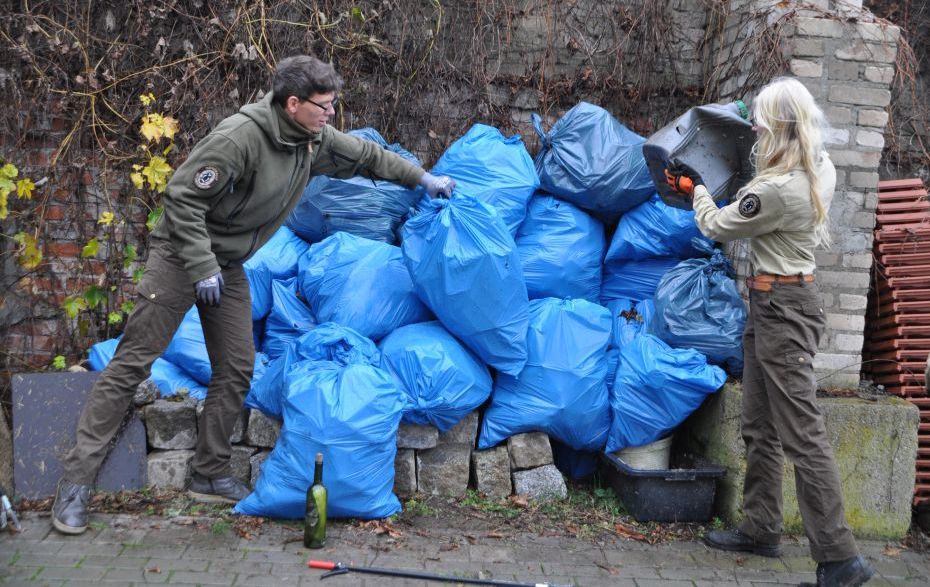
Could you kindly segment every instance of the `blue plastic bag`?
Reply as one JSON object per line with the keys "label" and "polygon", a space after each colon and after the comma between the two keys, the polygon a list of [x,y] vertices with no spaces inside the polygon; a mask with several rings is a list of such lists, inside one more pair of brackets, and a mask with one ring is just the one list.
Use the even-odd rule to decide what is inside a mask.
{"label": "blue plastic bag", "polygon": [[373,366],[354,364],[344,366],[331,362],[316,362],[298,376],[289,375],[286,384],[291,391],[284,401],[284,424],[277,444],[263,466],[262,473],[253,492],[235,506],[236,513],[299,520],[305,513],[307,488],[312,482],[315,453],[322,452],[324,459],[323,478],[328,490],[328,515],[332,518],[353,517],[367,519],[384,518],[400,511],[401,505],[393,492],[396,436],[405,400],[390,374]]}
{"label": "blue plastic bag", "polygon": [[540,193],[531,200],[526,219],[520,227],[515,240],[520,257],[528,293],[530,299],[550,297],[586,299],[595,303],[599,301],[602,275],[601,263],[604,256],[605,240],[603,224],[572,204]]}
{"label": "blue plastic bag", "polygon": [[436,321],[405,326],[385,337],[379,344],[381,355],[381,367],[394,375],[409,400],[402,419],[406,423],[433,425],[442,433],[456,425],[460,420],[483,404],[491,393],[492,381],[487,368],[478,358],[462,345]]}
{"label": "blue plastic bag", "polygon": [[282,401],[287,392],[285,385],[286,376],[299,364],[311,364],[318,361],[329,361],[340,365],[359,364],[378,365],[380,361],[380,353],[372,341],[349,328],[331,322],[327,322],[302,335],[285,348],[284,353],[270,362],[260,377],[254,375],[250,389],[245,399],[245,407],[258,409],[268,416],[281,420],[282,416]]}
{"label": "blue plastic bag", "polygon": [[[396,243],[396,233],[403,220],[420,196],[419,190],[411,189],[392,182],[358,176],[346,179],[337,179],[319,174],[309,182],[299,202],[286,221],[286,225],[308,242],[316,243],[342,230],[357,236],[390,244]],[[421,161],[398,144],[389,145],[377,131],[371,128],[350,130],[348,134],[373,142],[419,166]]]}
{"label": "blue plastic bag", "polygon": [[680,259],[669,257],[657,257],[647,259],[631,261],[605,261],[601,291],[601,304],[606,305],[611,301],[626,298],[638,301],[655,297],[656,289],[663,275],[679,263]]}
{"label": "blue plastic bag", "polygon": [[312,246],[299,263],[300,291],[309,301],[316,317],[321,322],[331,321],[347,326],[376,341],[401,326],[431,320],[433,315],[416,294],[413,283],[404,264],[400,247],[355,236],[342,231]]}
{"label": "blue plastic bag", "polygon": [[550,441],[554,463],[561,473],[573,480],[581,480],[589,477],[596,472],[599,455],[599,451],[578,451],[560,442],[556,439],[550,437]]}
{"label": "blue plastic bag", "polygon": [[610,423],[609,419],[606,377],[608,368],[606,351],[611,331],[611,318],[608,309],[583,300],[563,300],[548,298],[529,302],[531,319],[527,337],[528,359],[525,368],[517,377],[504,374],[498,375],[489,406],[485,412],[478,439],[478,449],[491,448],[515,434],[533,431],[543,431],[577,450],[599,450],[603,448]]}
{"label": "blue plastic bag", "polygon": [[658,286],[655,297],[656,315],[650,326],[650,331],[674,348],[692,348],[706,355],[709,362],[724,366],[733,376],[740,376],[743,366],[742,336],[746,320],[746,309],[732,276],[732,267],[718,248],[711,258],[696,258],[683,261],[664,275]]}
{"label": "blue plastic bag", "polygon": [[270,311],[273,304],[271,285],[273,280],[285,279],[297,275],[298,259],[305,254],[309,245],[286,227],[282,226],[256,253],[242,265],[249,283],[252,306],[252,320],[259,320],[265,317]]}
{"label": "blue plastic bag", "polygon": [[[640,260],[652,257],[676,257],[680,259],[689,258],[703,255],[705,249],[714,246],[712,242],[701,234],[694,220],[695,214],[694,210],[684,210],[666,205],[656,193],[652,198],[626,213],[620,219],[611,241],[607,254],[607,258],[619,260]],[[705,247],[697,248],[691,240],[696,238],[703,243]]]}
{"label": "blue plastic bag", "polygon": [[456,193],[472,196],[496,209],[513,236],[526,215],[527,203],[540,184],[534,164],[519,135],[504,137],[498,129],[482,124],[474,124],[469,131],[446,150],[432,169],[433,174],[447,175],[456,180]]}
{"label": "blue plastic bag", "polygon": [[211,379],[212,369],[206,346],[200,317],[196,306],[192,306],[185,315],[174,336],[161,357],[180,367],[198,382],[203,385],[208,385]]}
{"label": "blue plastic bag", "polygon": [[717,391],[726,382],[726,374],[717,366],[709,365],[702,354],[692,349],[674,349],[653,335],[643,334],[632,339],[620,352],[620,360],[610,398],[611,423],[606,452],[645,445],[666,436],[700,406],[706,396]]}
{"label": "blue plastic bag", "polygon": [[655,315],[655,309],[653,301],[649,299],[637,302],[627,299],[617,299],[608,303],[607,307],[611,312],[613,323],[610,347],[620,349],[636,336],[647,332],[648,325]]}
{"label": "blue plastic bag", "polygon": [[297,277],[284,280],[275,280],[272,284],[272,292],[273,306],[265,322],[265,332],[262,349],[270,358],[274,359],[281,355],[292,341],[313,328],[316,324],[312,311],[298,295]]}
{"label": "blue plastic bag", "polygon": [[403,229],[403,256],[419,296],[433,311],[446,328],[489,365],[501,372],[516,376],[526,362],[526,332],[529,319],[529,305],[523,273],[515,243],[496,210],[473,197],[456,195],[451,200],[435,199],[424,202],[420,213],[408,220]]}
{"label": "blue plastic bag", "polygon": [[543,131],[540,116],[534,113],[531,119],[543,145],[534,160],[541,189],[587,210],[605,222],[614,222],[620,215],[650,198],[656,190],[641,150],[645,140],[622,125],[603,108],[581,101],[553,125],[548,135]]}
{"label": "blue plastic bag", "polygon": [[[157,385],[161,397],[168,397],[184,391],[189,397],[200,400],[206,397],[207,388],[199,383],[191,377],[181,368],[159,357],[153,364],[149,378]],[[113,357],[122,336],[93,344],[90,350],[88,360],[91,370],[96,371],[102,371]]]}

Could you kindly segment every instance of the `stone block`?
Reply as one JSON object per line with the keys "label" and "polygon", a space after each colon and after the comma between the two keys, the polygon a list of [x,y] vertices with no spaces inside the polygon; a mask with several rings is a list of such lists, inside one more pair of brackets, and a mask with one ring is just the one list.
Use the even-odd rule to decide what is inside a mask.
{"label": "stone block", "polygon": [[434,448],[438,443],[439,434],[437,429],[431,425],[425,425],[401,423],[398,429],[396,444],[399,449],[427,449]]}
{"label": "stone block", "polygon": [[834,61],[829,65],[828,72],[828,79],[832,80],[849,81],[854,81],[859,80],[861,63],[853,61]]}
{"label": "stone block", "polygon": [[862,295],[840,294],[839,296],[840,308],[846,310],[864,310],[867,306],[867,296]]}
{"label": "stone block", "polygon": [[862,87],[858,85],[842,84],[834,84],[830,87],[829,98],[831,102],[847,104],[882,107],[889,106],[891,95],[889,89]]}
{"label": "stone block", "polygon": [[862,315],[844,314],[831,314],[826,315],[826,328],[831,329],[844,331],[861,332],[864,330],[864,318]]}
{"label": "stone block", "polygon": [[815,18],[801,17],[796,20],[796,33],[801,36],[840,38],[843,33],[843,24],[833,19],[821,18]]}
{"label": "stone block", "polygon": [[889,118],[887,111],[881,110],[864,109],[859,111],[857,122],[861,126],[867,126],[883,128],[887,125]]}
{"label": "stone block", "polygon": [[257,481],[261,474],[262,465],[272,452],[269,450],[260,450],[249,458],[250,467],[250,487],[254,489]]}
{"label": "stone block", "polygon": [[818,62],[799,59],[792,59],[790,63],[790,69],[792,74],[799,77],[809,77],[818,78],[822,76],[823,70],[823,65]]}
{"label": "stone block", "polygon": [[867,63],[880,64],[890,64],[895,62],[897,50],[895,45],[884,45],[868,44],[861,41],[857,41],[836,50],[834,54],[837,59],[856,61]]}
{"label": "stone block", "polygon": [[850,107],[838,106],[831,106],[826,109],[827,118],[832,125],[844,125],[849,124],[853,121],[852,110]]}
{"label": "stone block", "polygon": [[173,488],[182,489],[187,486],[191,473],[191,464],[194,454],[194,450],[167,450],[163,451],[154,451],[148,454],[148,486],[162,488]]}
{"label": "stone block", "polygon": [[513,478],[514,494],[523,495],[538,501],[558,499],[564,499],[567,495],[567,487],[561,473],[554,465],[550,464],[532,469],[513,472]]}
{"label": "stone block", "polygon": [[511,468],[515,470],[522,470],[535,468],[554,463],[552,451],[548,436],[541,432],[534,432],[514,435],[508,439],[507,445],[510,456]]}
{"label": "stone block", "polygon": [[817,271],[817,280],[824,286],[853,287],[857,288],[868,287],[870,279],[868,272],[853,272],[847,271],[843,272],[837,271]]}
{"label": "stone block", "polygon": [[414,449],[398,449],[395,458],[395,476],[393,490],[395,494],[401,497],[408,497],[416,493],[417,489],[416,462],[416,455]]}
{"label": "stone block", "polygon": [[433,495],[462,496],[468,488],[471,448],[462,444],[442,444],[432,449],[416,451],[417,485],[419,492]]}
{"label": "stone block", "polygon": [[850,150],[831,150],[830,155],[837,167],[843,167],[862,168],[872,170],[877,169],[881,156],[881,152],[866,152]]}
{"label": "stone block", "polygon": [[898,26],[882,24],[878,23],[861,22],[856,25],[857,32],[862,40],[868,42],[896,44],[900,36],[900,29]]}
{"label": "stone block", "polygon": [[[913,494],[919,415],[917,407],[899,398],[888,398],[873,402],[850,398],[820,398],[817,403],[825,418],[827,431],[839,469],[847,521],[857,538],[901,539],[907,532],[911,521],[911,499]],[[715,504],[717,515],[731,523],[741,519],[742,489],[745,473],[745,446],[740,435],[740,406],[742,391],[738,384],[728,383],[722,391],[711,396],[680,428],[678,438],[692,450],[726,467],[728,472],[718,485]],[[786,460],[783,484],[785,529],[801,533],[801,523],[795,492],[794,469]]]}
{"label": "stone block", "polygon": [[138,385],[133,398],[133,405],[136,407],[142,407],[152,403],[160,398],[160,391],[156,384],[151,379],[147,379]]}
{"label": "stone block", "polygon": [[838,333],[835,338],[835,343],[836,349],[840,351],[861,352],[863,347],[864,337],[865,336],[857,334],[857,335]]}
{"label": "stone block", "polygon": [[891,67],[866,66],[864,78],[865,76],[866,81],[884,84],[890,84],[894,78],[894,68]]}
{"label": "stone block", "polygon": [[792,41],[791,54],[796,57],[823,57],[825,54],[824,43],[822,39],[804,38],[794,38]]}
{"label": "stone block", "polygon": [[475,448],[478,432],[479,417],[477,411],[474,411],[465,416],[460,422],[446,432],[439,435],[438,442],[442,444],[454,443],[465,444]]}
{"label": "stone block", "polygon": [[849,141],[849,131],[845,129],[830,128],[824,130],[823,138],[825,144],[837,146],[846,146]]}
{"label": "stone block", "polygon": [[172,401],[160,399],[143,408],[144,417],[148,442],[152,448],[173,450],[194,448],[197,440],[196,402],[190,398],[182,401]]}
{"label": "stone block", "polygon": [[861,146],[870,147],[880,149],[884,147],[885,142],[883,134],[875,131],[867,130],[859,130],[856,135],[856,143]]}
{"label": "stone block", "polygon": [[278,421],[268,417],[257,409],[252,409],[249,414],[245,437],[246,444],[258,447],[262,447],[273,448],[280,433],[281,423]]}
{"label": "stone block", "polygon": [[509,496],[512,491],[512,487],[510,467],[510,458],[507,446],[503,444],[491,449],[472,452],[471,468],[476,490],[480,493],[492,498],[499,498]]}
{"label": "stone block", "polygon": [[868,172],[854,171],[849,174],[848,185],[855,188],[876,189],[879,179],[879,174],[875,172]]}
{"label": "stone block", "polygon": [[843,260],[843,266],[848,267],[870,269],[873,263],[873,257],[871,253],[861,253],[859,254],[845,254]]}
{"label": "stone block", "polygon": [[[237,419],[230,437],[230,442],[234,444],[238,444],[242,442],[244,436],[248,415],[248,410],[243,410]],[[205,406],[204,400],[199,400],[197,403],[197,408],[196,413],[198,423]]]}
{"label": "stone block", "polygon": [[258,450],[254,447],[243,445],[233,445],[230,460],[230,466],[233,476],[239,479],[244,483],[249,483],[251,479],[251,458]]}

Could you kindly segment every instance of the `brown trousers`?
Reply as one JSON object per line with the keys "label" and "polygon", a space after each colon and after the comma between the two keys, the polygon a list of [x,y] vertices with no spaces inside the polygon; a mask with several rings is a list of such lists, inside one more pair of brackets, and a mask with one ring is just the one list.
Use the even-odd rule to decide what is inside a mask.
{"label": "brown trousers", "polygon": [[750,311],[743,338],[745,363],[743,377],[742,433],[747,449],[747,468],[744,487],[744,519],[739,528],[745,534],[765,543],[777,542],[782,532],[782,488],[784,455],[788,456],[795,466],[796,492],[805,533],[810,541],[811,556],[817,563],[842,560],[858,555],[858,549],[845,519],[838,471],[823,419],[815,400],[817,385],[812,362],[824,330],[825,318],[817,284],[774,284],[769,292],[750,290]]}
{"label": "brown trousers", "polygon": [[[92,485],[132,400],[137,386],[149,376],[151,366],[167,347],[185,314],[196,301],[193,287],[180,261],[167,241],[152,238],[146,269],[138,287],[139,295],[113,359],[97,378],[78,422],[75,446],[63,457],[64,478],[77,484]],[[203,410],[199,418],[196,450],[192,465],[194,470],[210,478],[230,475],[231,435],[250,384],[255,355],[252,331],[250,290],[243,268],[238,266],[223,270],[224,287],[219,308],[197,304],[212,369],[212,376]]]}

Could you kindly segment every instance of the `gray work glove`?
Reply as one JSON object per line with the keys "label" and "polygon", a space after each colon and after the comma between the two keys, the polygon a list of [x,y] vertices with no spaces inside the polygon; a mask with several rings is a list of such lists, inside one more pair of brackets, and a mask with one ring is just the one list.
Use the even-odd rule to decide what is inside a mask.
{"label": "gray work glove", "polygon": [[217,273],[195,283],[195,291],[198,302],[214,307],[220,306],[220,299],[224,284],[222,272]]}
{"label": "gray work glove", "polygon": [[426,171],[420,181],[420,185],[424,187],[431,198],[441,197],[450,198],[455,187],[455,182],[451,177],[445,176],[435,176]]}

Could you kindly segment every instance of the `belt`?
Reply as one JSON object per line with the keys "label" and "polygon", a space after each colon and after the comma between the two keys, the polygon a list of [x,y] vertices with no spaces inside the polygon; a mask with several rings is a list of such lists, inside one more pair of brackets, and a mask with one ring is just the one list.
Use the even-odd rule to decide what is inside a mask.
{"label": "belt", "polygon": [[746,278],[746,284],[749,289],[766,292],[771,291],[773,284],[786,284],[799,285],[803,283],[813,283],[815,279],[813,274],[780,275],[766,274],[761,274],[752,276]]}

